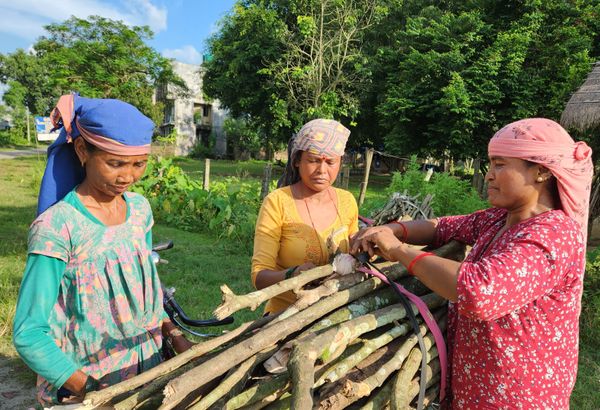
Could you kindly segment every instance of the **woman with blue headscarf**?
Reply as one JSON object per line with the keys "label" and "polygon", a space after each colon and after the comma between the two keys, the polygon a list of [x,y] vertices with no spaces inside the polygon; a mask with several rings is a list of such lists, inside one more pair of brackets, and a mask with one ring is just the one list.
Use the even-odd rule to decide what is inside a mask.
{"label": "woman with blue headscarf", "polygon": [[29,229],[28,255],[19,295],[14,323],[14,345],[26,364],[38,374],[38,400],[44,405],[68,401],[80,401],[87,391],[114,384],[151,368],[161,362],[162,337],[169,337],[177,351],[183,351],[191,345],[164,315],[161,287],[155,267],[150,260],[153,218],[149,204],[143,196],[126,190],[144,174],[149,151],[154,124],[134,107],[119,100],[82,98],[75,93],[61,97],[51,116],[56,128],[63,127],[60,136],[48,149],[48,160],[41,186],[38,205],[38,216]]}

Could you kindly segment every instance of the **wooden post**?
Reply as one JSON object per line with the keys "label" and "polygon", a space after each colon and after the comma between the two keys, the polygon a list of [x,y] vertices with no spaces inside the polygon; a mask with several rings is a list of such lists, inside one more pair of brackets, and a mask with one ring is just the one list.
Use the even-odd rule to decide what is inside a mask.
{"label": "wooden post", "polygon": [[483,184],[483,177],[480,170],[481,162],[480,158],[476,158],[473,162],[474,173],[472,181],[472,185],[478,192],[480,196],[482,196]]}
{"label": "wooden post", "polygon": [[341,187],[346,190],[348,189],[350,176],[350,166],[347,166],[343,168],[342,173],[342,182]]}
{"label": "wooden post", "polygon": [[374,150],[369,148],[366,152],[365,165],[364,179],[361,184],[358,204],[359,208],[363,204],[368,184],[369,177],[370,171]]}
{"label": "wooden post", "polygon": [[269,186],[271,181],[272,169],[272,163],[268,162],[265,166],[263,176],[260,196],[261,200],[261,201],[268,195],[269,191]]}
{"label": "wooden post", "polygon": [[205,160],[205,164],[203,180],[203,189],[207,191],[209,190],[210,180],[210,159],[206,158]]}
{"label": "wooden post", "polygon": [[26,117],[27,135],[27,140],[29,144],[31,142],[30,133],[30,115],[29,110],[30,109],[26,108]]}

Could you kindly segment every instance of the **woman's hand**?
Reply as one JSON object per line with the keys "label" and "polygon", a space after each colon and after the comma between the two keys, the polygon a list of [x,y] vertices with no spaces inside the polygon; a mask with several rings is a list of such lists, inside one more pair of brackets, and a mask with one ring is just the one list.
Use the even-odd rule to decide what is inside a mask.
{"label": "woman's hand", "polygon": [[303,264],[298,266],[294,271],[292,275],[292,276],[296,276],[300,274],[301,272],[309,270],[314,268],[317,266],[313,263],[311,262],[307,262]]}
{"label": "woman's hand", "polygon": [[181,334],[176,336],[171,336],[170,340],[172,344],[173,348],[177,354],[180,354],[184,352],[196,344],[190,341]]}
{"label": "woman's hand", "polygon": [[187,350],[196,344],[190,341],[185,338],[182,331],[172,323],[170,319],[163,319],[162,329],[163,339],[168,339],[176,353],[179,354]]}
{"label": "woman's hand", "polygon": [[368,252],[370,256],[379,255],[389,261],[398,261],[397,251],[403,247],[403,243],[397,238],[393,230],[386,225],[362,229],[351,238],[351,246],[350,253],[354,255],[363,252]]}

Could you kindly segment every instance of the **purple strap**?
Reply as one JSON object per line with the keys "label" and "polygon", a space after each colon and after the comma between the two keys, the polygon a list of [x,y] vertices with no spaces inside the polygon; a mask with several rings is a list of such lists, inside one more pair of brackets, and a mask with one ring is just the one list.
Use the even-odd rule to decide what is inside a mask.
{"label": "purple strap", "polygon": [[356,270],[375,276],[386,283],[394,286],[412,302],[414,303],[434,337],[438,352],[440,364],[441,375],[440,402],[444,401],[446,390],[447,356],[447,351],[445,341],[441,331],[437,323],[428,308],[422,299],[408,291],[402,286],[395,282],[390,283],[384,275],[376,271],[363,267],[361,267]]}

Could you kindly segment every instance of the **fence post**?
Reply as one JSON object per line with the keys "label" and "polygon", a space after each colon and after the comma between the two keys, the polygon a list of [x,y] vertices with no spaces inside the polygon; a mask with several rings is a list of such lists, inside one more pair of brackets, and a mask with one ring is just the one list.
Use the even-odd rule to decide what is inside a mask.
{"label": "fence post", "polygon": [[360,187],[360,191],[358,204],[359,208],[363,204],[368,184],[370,171],[374,150],[369,148],[366,152],[365,165],[364,179]]}
{"label": "fence post", "polygon": [[205,161],[204,173],[203,180],[203,189],[207,191],[209,190],[210,180],[210,159],[206,158]]}
{"label": "fence post", "polygon": [[272,169],[272,163],[268,162],[265,166],[263,176],[260,197],[261,201],[268,195],[269,191],[269,186],[271,181]]}
{"label": "fence post", "polygon": [[342,189],[343,189],[347,190],[349,185],[350,173],[350,166],[347,166],[343,168],[342,173]]}
{"label": "fence post", "polygon": [[480,169],[481,165],[481,161],[479,158],[475,158],[473,162],[474,173],[472,181],[472,186],[476,189],[480,196],[481,197],[483,198],[483,189],[484,183],[483,179],[484,179]]}

